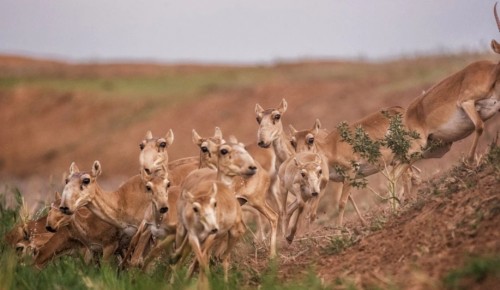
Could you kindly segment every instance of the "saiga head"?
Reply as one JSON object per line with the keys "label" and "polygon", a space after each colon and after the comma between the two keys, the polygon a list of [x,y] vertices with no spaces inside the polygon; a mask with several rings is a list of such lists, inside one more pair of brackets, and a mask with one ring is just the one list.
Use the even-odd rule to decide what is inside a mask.
{"label": "saiga head", "polygon": [[305,162],[303,163],[298,160],[294,158],[295,165],[297,169],[295,180],[300,186],[301,194],[307,196],[308,198],[317,197],[321,189],[321,184],[323,175],[323,171],[321,165],[321,158],[316,154],[315,160],[311,162]]}
{"label": "saiga head", "polygon": [[290,142],[296,153],[303,152],[315,152],[315,141],[321,127],[321,122],[317,118],[312,129],[308,130],[301,131],[297,131],[292,125],[289,125],[290,133]]}
{"label": "saiga head", "polygon": [[60,193],[56,191],[55,196],[55,201],[52,203],[47,216],[46,226],[46,230],[50,232],[55,232],[60,228],[65,226],[69,224],[72,216],[62,213],[58,206],[60,203],[62,198]]}
{"label": "saiga head", "polygon": [[148,175],[144,168],[141,171],[141,177],[143,181],[145,188],[146,192],[150,195],[151,200],[155,208],[158,212],[162,214],[167,213],[168,209],[168,190],[171,184],[168,178],[168,173],[164,164],[161,165],[162,170],[155,170],[155,173]]}
{"label": "saiga head", "polygon": [[101,166],[99,161],[94,161],[90,172],[80,171],[74,162],[70,165],[69,174],[65,181],[66,183],[63,190],[61,201],[59,208],[61,212],[67,215],[72,215],[77,210],[91,201],[95,195],[98,187],[96,182],[97,178],[102,172]]}
{"label": "saiga head", "polygon": [[222,136],[222,133],[219,127],[215,127],[214,137],[202,138],[193,128],[192,133],[192,142],[200,148],[200,164],[211,167],[215,169],[217,165],[218,155],[218,148],[220,144],[225,143],[225,141]]}
{"label": "saiga head", "polygon": [[139,158],[141,169],[143,169],[149,174],[154,174],[154,168],[156,167],[155,162],[159,157],[163,158],[164,162],[168,165],[168,157],[167,148],[173,143],[174,139],[174,135],[172,130],[170,129],[164,137],[159,138],[153,137],[151,131],[147,131],[145,138],[140,142],[139,146],[141,150]]}
{"label": "saiga head", "polygon": [[207,181],[201,183],[191,191],[185,191],[183,195],[184,195],[187,201],[187,214],[194,216],[195,220],[201,224],[204,232],[213,234],[217,233],[219,229],[218,224],[216,211],[217,205],[217,199],[216,199],[218,188],[217,182],[211,181]]}
{"label": "saiga head", "polygon": [[283,98],[278,108],[274,109],[269,109],[265,110],[258,104],[256,104],[255,111],[256,115],[256,119],[259,125],[257,136],[257,144],[263,148],[267,148],[271,145],[273,141],[277,139],[283,131],[283,126],[281,122],[282,115],[286,111],[287,107],[287,102]]}

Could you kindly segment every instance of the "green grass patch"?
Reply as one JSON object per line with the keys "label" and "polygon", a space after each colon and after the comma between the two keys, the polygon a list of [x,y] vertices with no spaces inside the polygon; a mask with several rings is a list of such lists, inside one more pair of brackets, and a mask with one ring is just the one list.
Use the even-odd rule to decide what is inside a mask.
{"label": "green grass patch", "polygon": [[470,259],[462,268],[454,270],[445,276],[444,280],[444,284],[447,289],[454,289],[458,290],[463,289],[467,289],[471,285],[476,285],[482,283],[489,277],[493,277],[496,281],[500,281],[500,256],[495,256],[493,257],[479,257]]}
{"label": "green grass patch", "polygon": [[356,243],[356,239],[352,236],[348,236],[342,235],[344,236],[337,236],[330,238],[330,242],[327,246],[323,248],[324,253],[328,255],[336,255],[342,252],[346,249],[352,246]]}

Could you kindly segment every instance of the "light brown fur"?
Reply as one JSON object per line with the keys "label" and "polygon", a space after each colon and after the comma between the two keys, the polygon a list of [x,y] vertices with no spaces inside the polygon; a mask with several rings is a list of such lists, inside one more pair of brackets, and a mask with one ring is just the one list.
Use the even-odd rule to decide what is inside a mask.
{"label": "light brown fur", "polygon": [[43,246],[54,234],[46,230],[45,227],[47,216],[44,216],[36,220],[32,220],[25,223],[19,224],[14,226],[10,231],[5,234],[5,240],[7,244],[15,248],[18,253],[22,255],[30,255],[37,252],[39,248]]}
{"label": "light brown fur", "polygon": [[[413,101],[407,108],[404,119],[406,127],[419,133],[420,139],[415,142],[412,151],[419,152],[422,148],[427,149],[422,153],[422,158],[439,158],[449,151],[453,142],[463,139],[474,132],[474,139],[467,155],[468,162],[472,162],[474,158],[479,139],[484,129],[484,122],[493,117],[500,109],[500,64],[487,61],[477,61],[441,81]],[[500,54],[500,45],[493,39],[491,45],[494,52]],[[439,148],[427,148],[431,141],[441,142]],[[495,2],[494,13],[497,26],[500,32],[500,21],[497,14]]]}
{"label": "light brown fur", "polygon": [[[282,213],[283,229],[286,239],[290,244],[293,240],[297,229],[297,224],[304,208],[306,202],[317,199],[324,194],[328,180],[328,166],[326,162],[319,154],[310,152],[301,152],[286,160],[281,166],[279,172],[282,207],[286,210]],[[294,202],[287,208],[287,200],[288,192],[292,193],[296,198]],[[286,235],[288,227],[290,223],[290,219],[295,211],[298,211],[291,223],[292,227],[289,234]]]}
{"label": "light brown fur", "polygon": [[125,234],[130,237],[134,235],[142,221],[145,215],[146,210],[150,209],[151,199],[140,174],[131,178],[116,190],[112,192],[106,192],[100,188],[97,182],[97,178],[101,173],[101,166],[99,162],[95,161],[90,172],[80,172],[74,163],[70,166],[70,173],[67,184],[65,185],[60,206],[60,210],[64,213],[70,215],[80,208],[85,206],[102,220],[111,224],[120,229]]}
{"label": "light brown fur", "polygon": [[[325,157],[328,163],[330,176],[331,181],[342,183],[339,205],[339,209],[338,226],[342,226],[345,207],[348,198],[350,198],[350,192],[351,186],[349,181],[337,173],[336,168],[339,167],[349,174],[352,178],[369,176],[380,171],[386,165],[390,165],[393,160],[393,155],[390,149],[386,148],[381,148],[382,155],[377,164],[370,164],[356,153],[354,153],[352,147],[348,143],[341,140],[338,130],[334,130],[322,141],[315,142],[319,152]],[[360,120],[349,125],[349,129],[352,131],[358,126],[362,127],[372,140],[378,140],[383,139],[389,127],[390,118],[389,118],[381,112],[385,111],[389,117],[398,114],[403,114],[404,110],[400,107],[391,107],[371,114]],[[353,173],[351,161],[357,162],[360,166],[359,171]],[[359,217],[364,224],[367,223],[362,217],[354,201],[351,201]]]}
{"label": "light brown fur", "polygon": [[55,236],[61,236],[60,240],[66,239],[65,243],[59,241],[56,243],[48,243],[47,248],[43,251],[48,254],[40,255],[45,257],[37,257],[38,263],[43,264],[46,260],[51,258],[50,253],[57,253],[72,247],[78,249],[83,246],[93,253],[102,253],[103,262],[110,262],[111,258],[119,248],[120,244],[120,231],[112,225],[103,221],[89,210],[83,207],[77,210],[73,216],[63,214],[56,205],[60,205],[61,197],[56,195],[56,199],[52,204],[47,217],[46,229],[52,232],[55,232]]}
{"label": "light brown fur", "polygon": [[423,151],[423,158],[439,158],[449,150],[453,142],[460,140],[475,132],[474,140],[467,155],[469,161],[473,161],[478,141],[484,127],[484,122],[494,116],[500,109],[500,66],[496,63],[485,61],[479,61],[469,65],[460,71],[446,78],[418,97],[408,106],[404,118],[404,122],[408,129],[416,131],[420,135],[420,139],[416,141],[411,151],[418,152],[428,145],[430,141],[437,141],[442,143],[441,148]]}
{"label": "light brown fur", "polygon": [[242,220],[241,209],[231,189],[221,182],[210,180],[200,182],[188,189],[183,187],[181,196],[178,203],[179,221],[179,226],[176,239],[181,245],[173,256],[173,260],[177,260],[188,253],[191,247],[201,268],[200,275],[200,281],[204,281],[204,277],[209,274],[209,269],[208,260],[212,247],[215,245],[225,244],[225,248],[222,252],[220,256],[223,261],[226,282],[228,273],[230,252],[236,243],[245,231],[245,226]]}
{"label": "light brown fur", "polygon": [[143,169],[149,174],[153,173],[153,168],[159,167],[155,163],[159,158],[163,158],[163,162],[168,169],[169,175],[169,179],[173,186],[176,185],[180,185],[185,177],[194,170],[199,168],[200,166],[198,157],[188,157],[179,159],[169,162],[167,148],[173,143],[174,137],[172,130],[170,130],[163,138],[153,137],[151,131],[147,131],[145,138],[141,141],[140,146],[141,151],[139,158],[141,171]]}
{"label": "light brown fur", "polygon": [[[210,140],[205,141],[212,158],[206,160],[218,169],[216,172],[208,170],[194,172],[185,180],[191,183],[195,183],[202,178],[214,178],[225,183],[233,189],[237,197],[248,206],[253,208],[261,214],[270,222],[271,230],[270,257],[276,256],[276,243],[278,215],[269,205],[267,201],[270,183],[270,178],[267,172],[263,170],[259,163],[254,160],[237,140],[233,139],[229,143],[219,144]],[[223,154],[224,150],[228,152]],[[187,184],[188,187],[192,185]]]}

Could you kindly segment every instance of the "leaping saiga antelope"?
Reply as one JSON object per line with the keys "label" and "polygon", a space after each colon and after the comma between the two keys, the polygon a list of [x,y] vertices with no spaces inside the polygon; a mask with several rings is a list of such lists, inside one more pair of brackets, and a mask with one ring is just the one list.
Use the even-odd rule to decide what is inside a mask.
{"label": "leaping saiga antelope", "polygon": [[[493,117],[500,109],[500,63],[485,61],[478,61],[469,65],[460,71],[446,78],[415,99],[408,107],[404,116],[404,122],[408,129],[416,131],[421,137],[413,145],[411,152],[418,152],[423,149],[422,158],[439,158],[449,151],[453,142],[463,139],[474,132],[474,139],[467,156],[469,162],[473,161],[480,136],[484,128],[484,122]],[[492,39],[491,46],[494,52],[500,55],[500,44]],[[494,12],[497,25],[500,31],[500,21],[497,14],[495,3]]]}

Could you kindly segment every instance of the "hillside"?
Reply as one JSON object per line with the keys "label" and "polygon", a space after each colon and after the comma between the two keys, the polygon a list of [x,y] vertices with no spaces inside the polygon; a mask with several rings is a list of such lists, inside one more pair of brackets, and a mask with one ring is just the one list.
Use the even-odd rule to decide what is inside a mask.
{"label": "hillside", "polygon": [[421,185],[416,195],[395,213],[385,207],[373,209],[368,213],[370,226],[365,228],[360,225],[357,219],[351,219],[342,235],[334,235],[331,227],[317,226],[302,235],[290,246],[282,244],[281,260],[277,267],[279,276],[285,281],[302,277],[316,273],[324,285],[329,285],[335,289],[343,289],[347,286],[357,289],[495,289],[500,283],[500,189],[500,147],[494,147],[491,153],[484,158],[480,166],[472,167],[459,163],[454,165],[450,171],[428,180]]}

